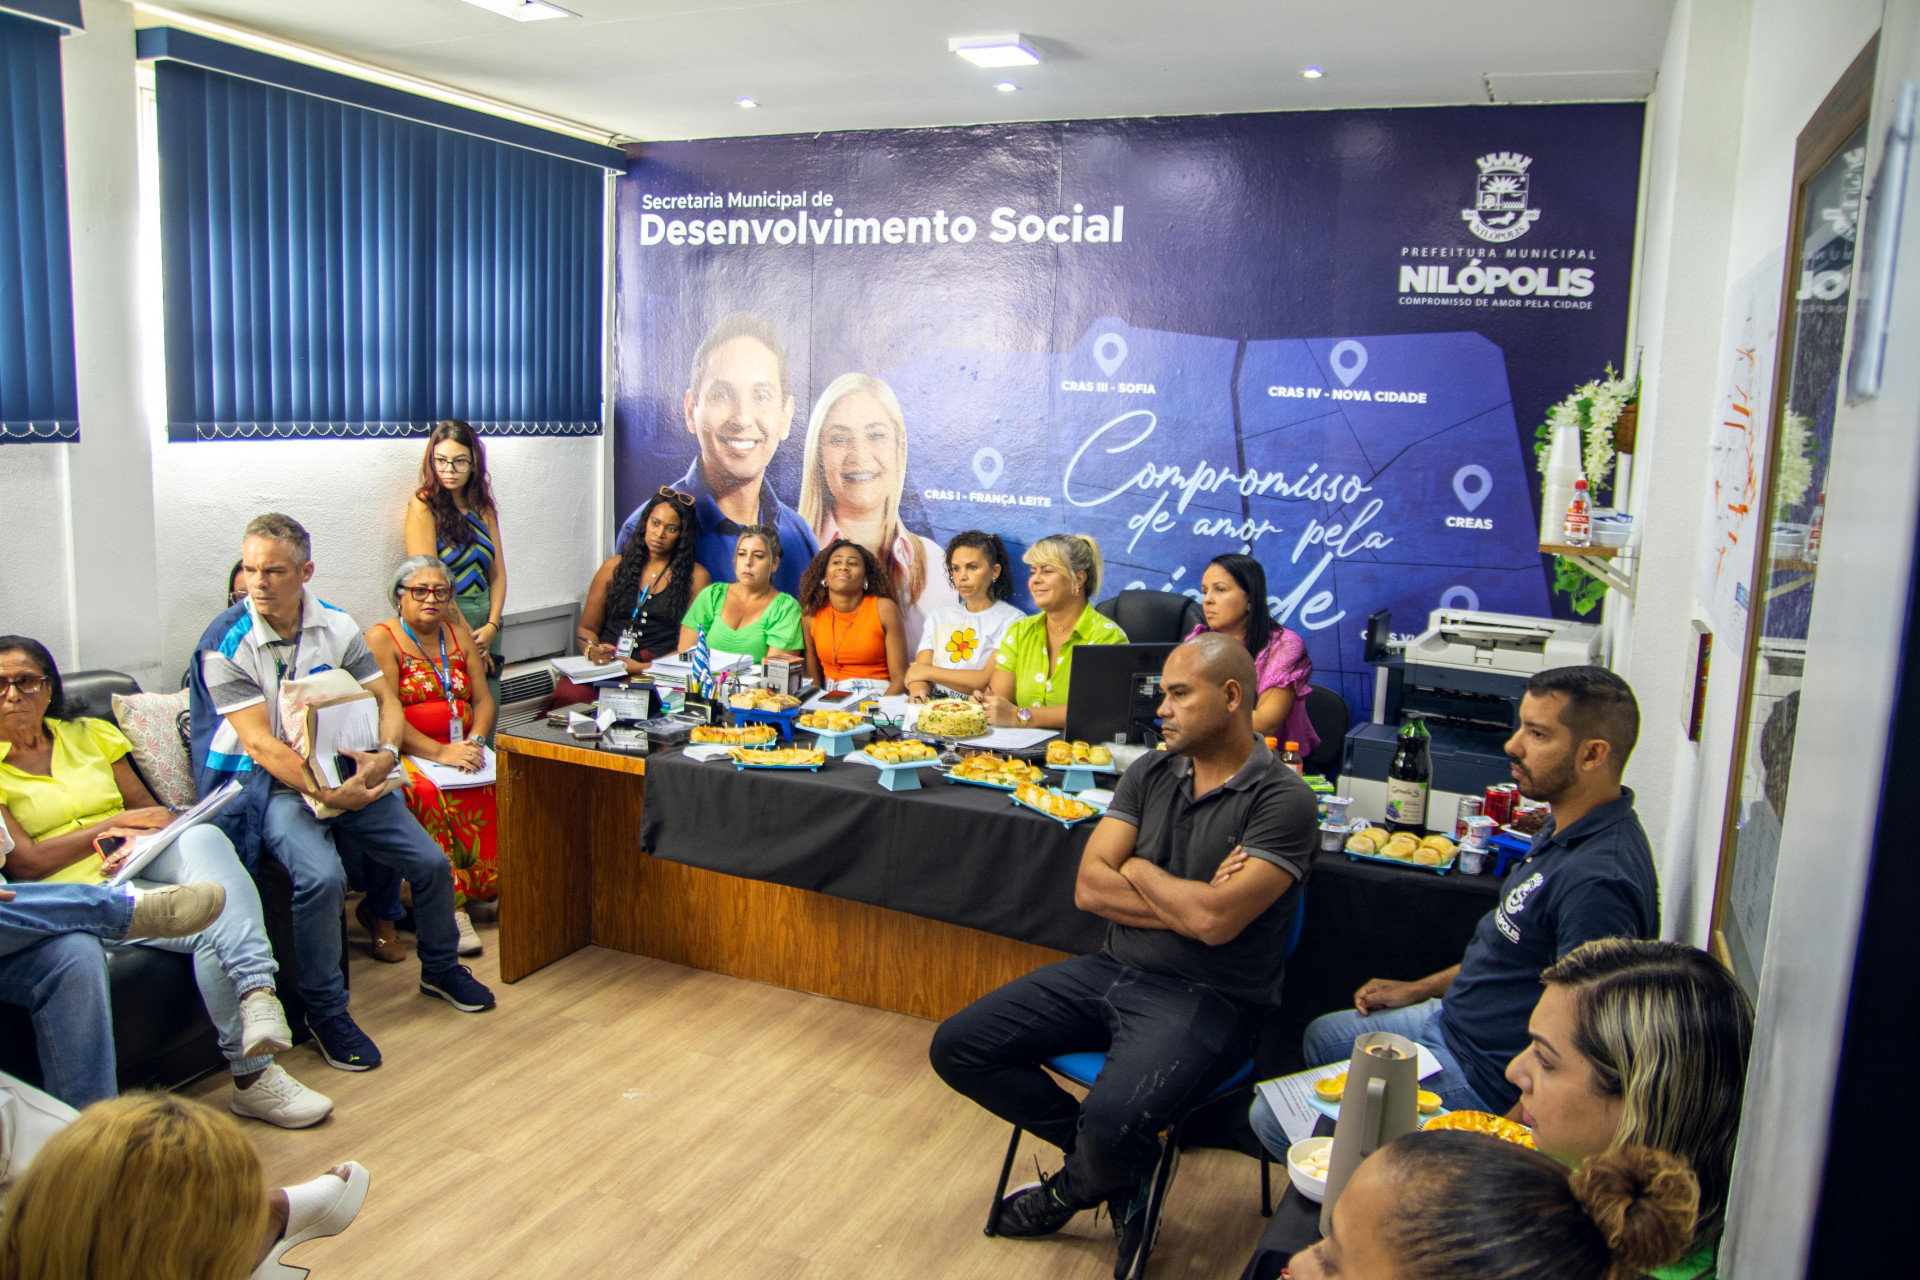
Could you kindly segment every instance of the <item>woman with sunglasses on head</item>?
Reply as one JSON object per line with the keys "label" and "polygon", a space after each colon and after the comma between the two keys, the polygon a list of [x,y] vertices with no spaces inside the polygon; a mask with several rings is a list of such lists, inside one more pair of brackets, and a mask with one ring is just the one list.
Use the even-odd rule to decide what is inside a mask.
{"label": "woman with sunglasses on head", "polygon": [[[364,638],[390,688],[397,689],[405,717],[401,756],[407,777],[404,795],[408,810],[449,857],[456,896],[455,918],[461,955],[480,954],[482,947],[465,905],[496,898],[496,803],[492,784],[447,789],[437,785],[414,763],[416,757],[475,774],[485,763],[483,746],[493,732],[498,707],[483,676],[485,653],[453,605],[454,596],[446,569],[439,557],[422,555],[403,560],[392,576],[388,595],[399,617],[368,628]],[[394,923],[403,916],[392,875],[368,863],[368,892],[356,912],[371,938],[374,958],[397,963],[405,954]]]}
{"label": "woman with sunglasses on head", "polygon": [[429,436],[417,488],[407,505],[404,526],[406,551],[409,556],[435,555],[445,564],[457,607],[474,636],[493,701],[500,701],[500,683],[492,656],[501,628],[506,596],[507,580],[499,519],[487,470],[484,447],[470,424],[451,418],[437,423]]}
{"label": "woman with sunglasses on head", "polygon": [[677,652],[681,621],[695,596],[711,584],[710,574],[695,562],[694,501],[689,494],[664,486],[642,507],[627,542],[596,571],[583,605],[575,637],[577,651],[596,663],[623,661],[630,675],[643,673],[651,661]]}

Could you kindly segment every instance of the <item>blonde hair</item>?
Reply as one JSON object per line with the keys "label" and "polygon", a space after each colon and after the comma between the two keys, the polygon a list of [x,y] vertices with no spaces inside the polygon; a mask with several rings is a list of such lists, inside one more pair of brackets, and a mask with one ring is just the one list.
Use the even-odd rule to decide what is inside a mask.
{"label": "blonde hair", "polygon": [[1754,1014],[1749,999],[1729,972],[1704,951],[1680,943],[1612,938],[1592,941],[1574,949],[1543,973],[1543,983],[1566,987],[1575,999],[1573,1046],[1589,1062],[1598,1093],[1621,1100],[1621,1116],[1612,1146],[1647,1146],[1685,1158],[1700,1181],[1700,1200],[1695,1249],[1714,1243],[1722,1230],[1751,1045]]}
{"label": "blonde hair", "polygon": [[1023,557],[1025,564],[1051,568],[1067,577],[1071,581],[1077,581],[1079,574],[1086,574],[1084,597],[1090,605],[1098,595],[1103,569],[1103,559],[1097,542],[1089,536],[1080,534],[1055,534],[1040,539],[1027,550]]}
{"label": "blonde hair", "polygon": [[252,1271],[267,1219],[266,1193],[259,1155],[234,1121],[195,1102],[164,1094],[134,1094],[96,1104],[47,1142],[13,1190],[0,1229],[0,1280],[242,1280]]}
{"label": "blonde hair", "polygon": [[891,548],[901,533],[898,518],[904,484],[907,444],[903,410],[895,393],[885,381],[867,374],[850,372],[833,379],[816,400],[810,415],[803,453],[803,470],[797,511],[819,538],[825,539],[826,524],[833,500],[826,481],[820,441],[824,425],[834,406],[849,395],[863,392],[876,399],[893,430],[898,457],[893,494],[886,500],[882,523],[882,544],[876,555],[895,582],[896,594],[910,604],[920,597],[927,579],[926,556],[920,538],[909,535],[909,562],[904,568],[895,565]]}

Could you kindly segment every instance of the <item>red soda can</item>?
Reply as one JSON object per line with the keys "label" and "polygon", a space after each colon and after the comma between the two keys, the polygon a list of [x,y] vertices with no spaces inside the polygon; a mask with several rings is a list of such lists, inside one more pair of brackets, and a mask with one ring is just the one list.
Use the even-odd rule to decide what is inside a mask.
{"label": "red soda can", "polygon": [[1496,826],[1504,826],[1511,822],[1518,793],[1517,784],[1506,783],[1489,786],[1484,793],[1483,814],[1495,820]]}
{"label": "red soda can", "polygon": [[1463,796],[1458,801],[1456,820],[1455,841],[1463,840],[1468,833],[1470,818],[1482,816],[1484,809],[1484,802],[1481,797]]}

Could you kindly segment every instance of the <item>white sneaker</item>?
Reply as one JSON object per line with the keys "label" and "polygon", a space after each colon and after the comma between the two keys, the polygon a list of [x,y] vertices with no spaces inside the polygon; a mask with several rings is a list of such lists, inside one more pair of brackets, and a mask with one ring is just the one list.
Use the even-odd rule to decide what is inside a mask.
{"label": "white sneaker", "polygon": [[250,1088],[242,1089],[236,1085],[231,1096],[231,1110],[238,1115],[259,1119],[282,1128],[295,1129],[309,1127],[326,1118],[334,1107],[331,1099],[303,1085],[276,1063],[266,1068]]}
{"label": "white sneaker", "polygon": [[482,941],[473,926],[467,912],[463,909],[454,911],[454,919],[458,935],[457,953],[461,956],[474,956],[482,954],[484,949]]}
{"label": "white sneaker", "polygon": [[241,999],[239,1009],[241,1023],[242,1057],[250,1058],[277,1053],[292,1048],[292,1033],[282,1006],[272,989],[258,988]]}
{"label": "white sneaker", "polygon": [[345,1180],[331,1173],[305,1183],[283,1188],[288,1201],[288,1220],[283,1236],[271,1249],[252,1274],[253,1280],[280,1280],[308,1275],[306,1271],[281,1262],[282,1256],[295,1247],[310,1240],[339,1234],[350,1225],[365,1202],[370,1185],[370,1173],[355,1161],[341,1166],[349,1173]]}

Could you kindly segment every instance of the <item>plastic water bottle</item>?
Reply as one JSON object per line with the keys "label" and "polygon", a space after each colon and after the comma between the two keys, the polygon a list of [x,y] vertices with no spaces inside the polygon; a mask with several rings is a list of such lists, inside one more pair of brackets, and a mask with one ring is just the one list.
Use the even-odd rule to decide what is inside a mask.
{"label": "plastic water bottle", "polygon": [[1564,524],[1564,536],[1565,544],[1572,547],[1587,547],[1591,545],[1591,513],[1587,481],[1582,477],[1574,482],[1572,497],[1565,511]]}

